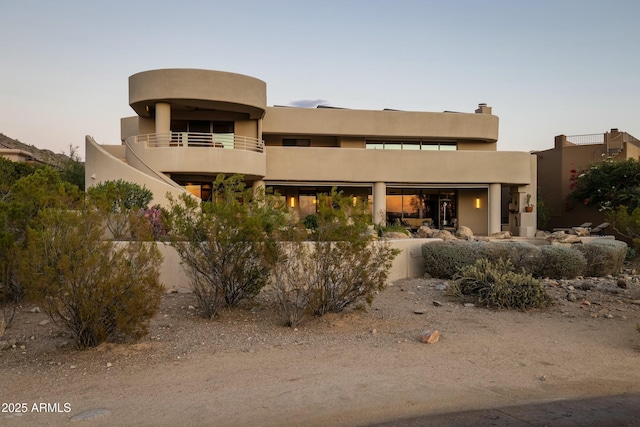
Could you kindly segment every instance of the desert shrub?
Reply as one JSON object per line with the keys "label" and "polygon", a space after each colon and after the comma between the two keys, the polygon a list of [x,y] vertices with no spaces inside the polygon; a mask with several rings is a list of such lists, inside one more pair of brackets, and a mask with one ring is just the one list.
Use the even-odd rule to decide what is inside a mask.
{"label": "desert shrub", "polygon": [[492,260],[502,259],[510,261],[516,271],[523,269],[531,273],[534,270],[540,250],[537,246],[523,242],[504,242],[495,241],[478,244],[479,258],[486,258]]}
{"label": "desert shrub", "polygon": [[629,261],[630,262],[635,260],[638,256],[638,254],[635,248],[630,246],[626,248],[627,249],[625,257],[625,261]]}
{"label": "desert shrub", "polygon": [[386,242],[374,241],[371,235],[366,233],[370,216],[363,202],[356,202],[354,207],[352,199],[345,197],[334,189],[330,195],[320,196],[317,219],[319,224],[311,236],[312,242],[303,242],[310,237],[305,234],[298,236],[297,240],[280,245],[279,258],[275,265],[274,276],[274,285],[287,325],[295,326],[307,314],[321,316],[328,312],[339,312],[361,300],[371,304],[376,293],[383,289],[394,258],[399,253]]}
{"label": "desert shrub", "polygon": [[302,222],[306,229],[315,230],[318,228],[318,219],[317,215],[313,214],[308,214],[302,221]]}
{"label": "desert shrub", "polygon": [[145,222],[140,220],[153,197],[153,193],[145,187],[118,179],[117,181],[106,181],[91,187],[87,190],[88,198],[92,205],[101,212],[105,220],[105,224],[114,240],[120,240],[141,239],[139,233]]}
{"label": "desert shrub", "polygon": [[24,251],[27,239],[27,229],[37,225],[39,212],[43,210],[55,208],[66,209],[75,209],[80,202],[80,197],[78,188],[62,180],[59,173],[50,167],[34,168],[22,163],[16,163],[1,158],[0,165],[0,305],[2,305],[2,315],[9,326],[17,304],[19,304],[25,294],[25,287],[18,274],[18,270],[22,256],[29,260],[31,255]]}
{"label": "desert shrub", "polygon": [[602,277],[610,274],[614,274],[620,270],[625,260],[628,246],[624,242],[612,240],[597,240],[586,244],[580,245],[576,245],[576,249],[580,251],[586,260],[585,276]]}
{"label": "desert shrub", "polygon": [[273,273],[273,286],[278,301],[278,305],[283,316],[286,325],[293,327],[297,326],[309,312],[308,305],[309,298],[307,281],[308,275],[305,264],[309,262],[309,246],[301,242],[284,242],[279,245],[280,254],[278,261],[274,266]]}
{"label": "desert shrub", "polygon": [[237,175],[227,178],[223,175],[219,175],[213,185],[212,201],[201,203],[186,193],[178,200],[171,199],[167,219],[172,246],[176,248],[184,267],[191,279],[192,288],[199,302],[202,315],[208,318],[214,317],[222,306],[236,306],[240,301],[254,297],[267,284],[275,256],[276,249],[274,234],[285,220],[285,211],[280,208],[276,199],[255,194],[251,188],[247,189],[241,176]]}
{"label": "desert shrub", "polygon": [[483,258],[478,260],[474,264],[461,267],[454,277],[451,285],[447,291],[450,295],[462,298],[473,298],[477,303],[492,308],[523,309],[544,307],[551,304],[552,300],[545,290],[541,283],[530,274],[523,271],[515,272],[512,264],[507,260],[500,258],[494,262]]}
{"label": "desert shrub", "polygon": [[532,271],[533,275],[537,277],[546,277],[554,279],[570,279],[584,274],[587,266],[587,261],[581,252],[575,249],[568,247],[552,245],[540,247],[540,255],[537,259],[537,262]]}
{"label": "desert shrub", "polygon": [[422,245],[422,253],[425,264],[425,271],[434,277],[441,278],[452,278],[460,268],[474,263],[480,256],[481,243],[462,241],[453,241],[451,242],[436,242],[426,243]]}
{"label": "desert shrub", "polygon": [[163,288],[159,281],[158,269],[162,258],[154,244],[138,242],[116,244],[115,242],[101,240],[102,232],[102,218],[93,208],[74,211],[62,209],[46,209],[39,212],[37,225],[28,229],[28,239],[21,265],[20,274],[26,289],[34,298],[43,302],[46,312],[70,332],[78,348],[94,347],[107,340],[138,338],[146,334],[149,320],[159,306]]}

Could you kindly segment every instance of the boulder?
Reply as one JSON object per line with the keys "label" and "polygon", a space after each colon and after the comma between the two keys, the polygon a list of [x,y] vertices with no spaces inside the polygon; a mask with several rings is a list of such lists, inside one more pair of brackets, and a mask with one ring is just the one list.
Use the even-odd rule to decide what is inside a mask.
{"label": "boulder", "polygon": [[410,236],[404,233],[400,232],[384,232],[382,237],[388,239],[406,239],[410,238]]}
{"label": "boulder", "polygon": [[456,231],[455,235],[457,238],[468,239],[472,238],[474,235],[473,231],[468,227],[466,226],[460,225]]}
{"label": "boulder", "polygon": [[499,231],[501,232],[492,233],[491,236],[492,238],[501,239],[508,239],[512,238],[512,236],[511,232],[507,231]]}
{"label": "boulder", "polygon": [[535,237],[538,238],[547,238],[550,234],[549,232],[541,230],[537,230],[535,234]]}
{"label": "boulder", "polygon": [[580,236],[573,234],[567,234],[562,231],[552,233],[547,239],[553,244],[555,242],[564,244],[568,244],[581,243]]}
{"label": "boulder", "polygon": [[443,241],[447,241],[456,240],[456,238],[452,233],[447,230],[439,230],[432,236],[435,238],[439,238],[443,240]]}
{"label": "boulder", "polygon": [[572,230],[571,234],[578,235],[576,236],[582,237],[586,237],[590,236],[590,232],[589,229],[581,227],[574,227]]}
{"label": "boulder", "polygon": [[427,226],[422,226],[418,227],[417,234],[418,238],[432,238],[436,231]]}

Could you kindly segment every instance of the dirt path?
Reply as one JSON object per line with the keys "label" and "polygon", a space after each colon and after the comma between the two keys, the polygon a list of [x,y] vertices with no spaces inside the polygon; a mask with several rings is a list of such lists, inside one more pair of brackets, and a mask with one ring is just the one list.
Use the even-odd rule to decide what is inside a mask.
{"label": "dirt path", "polygon": [[[640,289],[592,289],[579,295],[576,302],[566,302],[564,284],[551,286],[559,303],[547,310],[527,312],[500,312],[471,307],[447,299],[437,288],[441,281],[411,280],[397,283],[379,295],[372,308],[311,320],[296,330],[280,326],[268,293],[253,306],[224,312],[216,322],[198,318],[193,295],[169,294],[152,324],[148,338],[135,345],[105,345],[82,353],[63,347],[65,339],[52,324],[40,325],[47,317],[24,306],[7,336],[15,336],[17,347],[0,353],[1,399],[3,403],[27,403],[28,410],[23,415],[0,413],[0,426],[61,425],[216,426],[343,426],[364,425],[401,418],[563,399],[640,392],[640,334],[634,328],[640,320],[640,306],[631,303]],[[422,344],[419,339],[422,331],[438,329],[442,336],[436,344]],[[71,417],[100,408],[108,413],[90,420],[70,421]],[[46,403],[62,412],[34,412],[33,403]],[[433,300],[444,303],[434,307]]]}

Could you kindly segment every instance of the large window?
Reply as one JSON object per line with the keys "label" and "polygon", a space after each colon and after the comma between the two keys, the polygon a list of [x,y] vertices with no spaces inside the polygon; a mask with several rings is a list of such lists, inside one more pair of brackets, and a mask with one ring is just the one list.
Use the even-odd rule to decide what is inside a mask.
{"label": "large window", "polygon": [[366,148],[369,149],[398,150],[417,150],[440,151],[453,151],[457,150],[457,143],[450,141],[420,141],[422,140],[414,141],[378,141],[372,140],[366,142]]}
{"label": "large window", "polygon": [[423,189],[406,188],[387,188],[386,205],[387,223],[392,225],[397,224],[409,225],[415,227],[425,224],[439,228],[452,226],[457,216],[457,192],[453,190]]}

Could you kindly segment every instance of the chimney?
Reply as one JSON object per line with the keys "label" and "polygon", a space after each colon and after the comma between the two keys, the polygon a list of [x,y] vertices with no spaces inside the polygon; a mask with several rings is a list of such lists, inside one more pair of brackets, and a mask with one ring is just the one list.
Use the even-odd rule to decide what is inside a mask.
{"label": "chimney", "polygon": [[481,103],[479,104],[478,105],[478,109],[475,110],[475,113],[478,114],[492,114],[492,107],[487,106],[487,104],[485,103]]}

